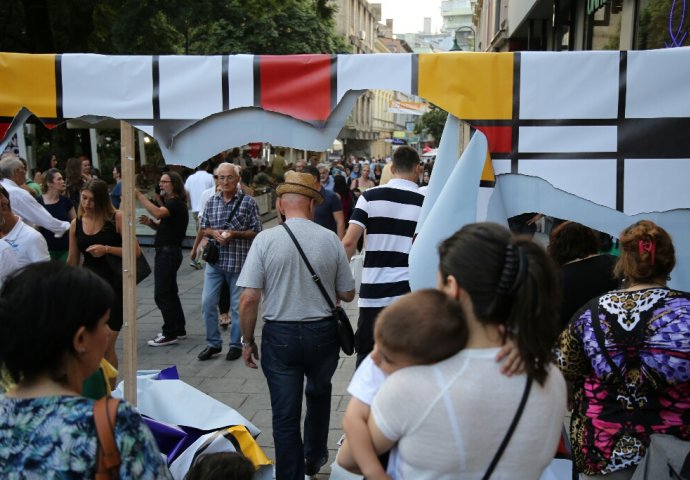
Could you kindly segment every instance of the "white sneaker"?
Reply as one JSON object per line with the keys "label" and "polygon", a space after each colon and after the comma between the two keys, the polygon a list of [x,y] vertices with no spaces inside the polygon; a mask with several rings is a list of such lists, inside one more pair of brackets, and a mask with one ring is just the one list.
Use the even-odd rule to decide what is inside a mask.
{"label": "white sneaker", "polygon": [[164,346],[178,343],[178,342],[177,338],[169,338],[159,334],[155,339],[151,340],[148,341],[148,345],[154,347]]}

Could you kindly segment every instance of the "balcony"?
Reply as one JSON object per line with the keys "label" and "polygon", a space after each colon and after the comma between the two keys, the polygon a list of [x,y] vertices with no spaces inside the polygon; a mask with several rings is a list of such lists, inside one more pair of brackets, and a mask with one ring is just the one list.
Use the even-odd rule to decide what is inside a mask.
{"label": "balcony", "polygon": [[469,0],[445,0],[441,2],[441,16],[454,15],[472,15],[473,11]]}

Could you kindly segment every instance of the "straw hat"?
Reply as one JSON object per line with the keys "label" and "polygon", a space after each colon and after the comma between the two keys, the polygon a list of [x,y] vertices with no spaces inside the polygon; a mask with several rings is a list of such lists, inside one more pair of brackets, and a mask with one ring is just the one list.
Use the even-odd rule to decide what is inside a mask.
{"label": "straw hat", "polygon": [[277,186],[276,191],[278,196],[288,193],[294,193],[306,196],[315,200],[317,205],[320,205],[324,199],[321,193],[314,188],[315,179],[310,173],[301,173],[292,171],[288,171],[285,175],[285,181]]}

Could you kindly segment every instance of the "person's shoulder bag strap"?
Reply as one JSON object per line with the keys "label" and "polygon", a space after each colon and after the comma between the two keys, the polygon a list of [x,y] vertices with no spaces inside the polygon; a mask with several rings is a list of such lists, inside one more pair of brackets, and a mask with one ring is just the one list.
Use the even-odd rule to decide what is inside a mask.
{"label": "person's shoulder bag strap", "polygon": [[242,202],[244,197],[244,193],[240,192],[238,196],[237,202],[234,206],[229,215],[223,227],[223,229],[227,228],[229,225],[233,217],[239,208]]}
{"label": "person's shoulder bag strap", "polygon": [[507,446],[518,424],[526,405],[533,381],[531,377],[527,375],[526,383],[520,403],[513,419],[499,447],[482,479],[483,480],[488,480],[495,469]]}
{"label": "person's shoulder bag strap", "polygon": [[327,302],[331,311],[334,311],[336,307],[324,287],[319,276],[318,276],[308,260],[304,252],[296,238],[284,221],[281,225],[283,226],[292,240],[309,271],[312,276],[312,279],[316,284]]}
{"label": "person's shoulder bag strap", "polygon": [[98,438],[97,461],[95,477],[96,480],[110,480],[119,478],[119,467],[121,461],[118,449],[115,440],[114,430],[119,400],[106,396],[94,402],[93,409],[93,416],[96,428]]}

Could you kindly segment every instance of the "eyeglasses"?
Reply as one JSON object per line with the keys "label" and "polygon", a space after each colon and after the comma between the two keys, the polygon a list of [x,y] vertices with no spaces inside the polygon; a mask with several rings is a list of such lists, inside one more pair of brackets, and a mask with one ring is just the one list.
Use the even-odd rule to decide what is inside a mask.
{"label": "eyeglasses", "polygon": [[221,182],[227,181],[231,181],[239,177],[235,176],[224,176],[220,175],[215,177],[216,178]]}

